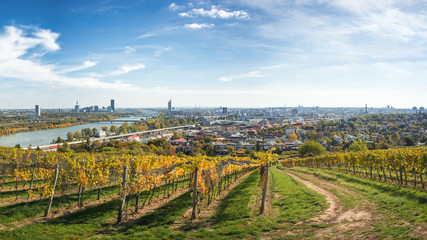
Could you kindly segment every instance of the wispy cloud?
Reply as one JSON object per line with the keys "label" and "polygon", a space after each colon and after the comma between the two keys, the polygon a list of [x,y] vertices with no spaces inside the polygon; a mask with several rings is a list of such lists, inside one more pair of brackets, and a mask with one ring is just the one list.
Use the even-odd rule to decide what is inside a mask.
{"label": "wispy cloud", "polygon": [[144,64],[137,64],[135,65],[125,65],[119,68],[119,69],[112,72],[107,75],[110,76],[117,76],[121,75],[134,71],[146,68]]}
{"label": "wispy cloud", "polygon": [[243,10],[227,11],[228,10],[219,9],[215,6],[211,6],[211,9],[209,10],[202,8],[195,8],[190,10],[192,11],[184,12],[180,13],[179,16],[184,17],[195,17],[197,16],[214,18],[229,19],[229,18],[244,19],[248,19],[249,17],[248,13],[247,12]]}
{"label": "wispy cloud", "polygon": [[136,49],[132,47],[128,46],[126,46],[125,49],[125,53],[131,53],[136,51]]}
{"label": "wispy cloud", "polygon": [[173,48],[169,47],[165,47],[160,49],[156,51],[155,52],[155,56],[157,56],[157,57],[162,55],[163,53],[171,50]]}
{"label": "wispy cloud", "polygon": [[152,37],[156,35],[157,34],[151,33],[145,33],[139,36],[138,37],[137,39],[142,39]]}
{"label": "wispy cloud", "polygon": [[74,67],[68,68],[64,70],[61,70],[60,73],[66,73],[78,71],[93,67],[97,65],[97,63],[92,61],[84,61],[82,65]]}
{"label": "wispy cloud", "polygon": [[170,10],[174,11],[181,10],[185,8],[185,6],[177,5],[176,3],[172,3],[168,6]]}
{"label": "wispy cloud", "polygon": [[271,16],[270,20],[255,27],[254,33],[263,39],[272,39],[276,42],[288,43],[293,42],[291,52],[304,55],[306,59],[298,59],[317,65],[333,64],[337,62],[346,62],[350,64],[356,62],[367,62],[375,60],[388,61],[394,61],[404,59],[412,59],[417,61],[425,58],[425,54],[427,38],[427,19],[422,7],[423,1],[419,0],[406,1],[390,0],[379,0],[374,2],[367,0],[354,1],[340,0],[319,1],[315,0],[303,0],[293,3],[285,1],[271,0],[261,2],[254,0],[239,0],[244,4],[262,11]]}
{"label": "wispy cloud", "polygon": [[138,40],[153,37],[159,36],[172,32],[176,31],[174,30],[179,30],[183,28],[180,26],[167,26],[165,27],[156,27],[156,28],[142,34],[137,37],[136,40]]}
{"label": "wispy cloud", "polygon": [[196,23],[192,23],[190,24],[185,24],[184,26],[185,28],[194,29],[212,28],[214,27],[214,24],[200,23],[202,24]]}
{"label": "wispy cloud", "polygon": [[243,74],[241,74],[229,76],[223,76],[219,78],[220,81],[227,82],[234,80],[240,79],[244,79],[259,78],[268,76],[264,74],[263,74],[259,71],[253,71]]}
{"label": "wispy cloud", "polygon": [[[64,72],[54,70],[61,67],[50,64],[43,64],[41,59],[28,58],[24,57],[38,51],[40,45],[43,51],[51,52],[60,50],[60,46],[56,41],[60,34],[52,32],[48,29],[41,29],[27,26],[19,28],[15,26],[6,26],[3,33],[0,33],[0,53],[0,77],[26,81],[30,81],[42,83],[52,86],[56,85],[79,88],[98,89],[132,90],[137,89],[133,86],[119,81],[109,82],[104,82],[96,78],[87,77],[77,78],[64,76]],[[81,66],[66,70],[65,72],[69,72],[93,66],[93,62],[87,61]]]}

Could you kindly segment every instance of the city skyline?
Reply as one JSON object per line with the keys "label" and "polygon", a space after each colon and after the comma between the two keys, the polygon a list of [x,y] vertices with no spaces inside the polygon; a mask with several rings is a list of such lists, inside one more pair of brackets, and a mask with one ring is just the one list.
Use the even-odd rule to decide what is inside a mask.
{"label": "city skyline", "polygon": [[32,109],[36,103],[45,109],[71,107],[76,98],[91,105],[102,105],[109,99],[120,101],[120,107],[164,107],[170,98],[176,107],[204,106],[209,107],[279,107],[283,106],[358,107],[368,106],[383,107],[390,105],[399,108],[426,107],[427,99],[424,92],[427,87],[427,18],[423,15],[427,8],[423,1],[417,0],[406,2],[394,0],[364,1],[280,1],[276,0],[264,1],[244,0],[232,1],[84,1],[60,2],[51,0],[10,2],[0,3],[0,86],[3,92],[0,96],[0,109],[24,108]]}

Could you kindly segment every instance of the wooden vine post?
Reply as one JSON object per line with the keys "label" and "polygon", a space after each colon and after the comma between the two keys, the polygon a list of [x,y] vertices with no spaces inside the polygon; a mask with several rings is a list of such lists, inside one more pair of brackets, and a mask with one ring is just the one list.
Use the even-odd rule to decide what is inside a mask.
{"label": "wooden vine post", "polygon": [[123,174],[122,191],[122,197],[121,202],[119,208],[117,223],[120,223],[122,219],[123,215],[123,210],[125,205],[126,199],[126,190],[127,172],[127,166],[124,166],[123,169]]}
{"label": "wooden vine post", "polygon": [[262,194],[262,201],[260,210],[260,214],[263,214],[265,209],[265,205],[267,189],[268,181],[268,173],[269,171],[268,162],[265,167],[265,174],[264,172],[265,177],[263,189]]}
{"label": "wooden vine post", "polygon": [[55,172],[54,176],[53,187],[51,195],[49,199],[48,205],[46,210],[45,213],[44,217],[47,217],[51,208],[52,203],[54,195],[55,188],[57,183],[58,175],[58,164],[56,164],[55,167]]}
{"label": "wooden vine post", "polygon": [[197,191],[198,173],[199,167],[197,167],[195,168],[194,177],[193,194],[193,207],[191,219],[192,220],[197,218],[197,198],[198,196]]}

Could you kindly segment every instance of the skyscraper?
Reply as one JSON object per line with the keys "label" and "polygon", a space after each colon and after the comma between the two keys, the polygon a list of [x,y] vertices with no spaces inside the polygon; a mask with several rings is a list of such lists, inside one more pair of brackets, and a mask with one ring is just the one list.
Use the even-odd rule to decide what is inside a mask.
{"label": "skyscraper", "polygon": [[168,111],[171,112],[172,110],[172,101],[170,98],[170,101],[168,103]]}
{"label": "skyscraper", "polygon": [[113,99],[111,99],[111,105],[110,103],[111,108],[111,112],[115,112],[115,100]]}
{"label": "skyscraper", "polygon": [[227,114],[228,112],[228,108],[227,107],[223,107],[222,110],[223,114]]}
{"label": "skyscraper", "polygon": [[39,105],[35,105],[35,113],[36,117],[41,117],[41,110]]}
{"label": "skyscraper", "polygon": [[80,111],[78,103],[78,101],[76,101],[75,109],[74,110],[75,112],[79,112]]}

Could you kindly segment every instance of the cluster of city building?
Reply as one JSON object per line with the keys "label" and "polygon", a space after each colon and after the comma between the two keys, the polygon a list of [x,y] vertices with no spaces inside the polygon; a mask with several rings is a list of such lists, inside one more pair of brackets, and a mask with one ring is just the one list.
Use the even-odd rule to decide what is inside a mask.
{"label": "cluster of city building", "polygon": [[75,107],[74,108],[74,112],[116,112],[115,101],[116,100],[112,99],[110,101],[110,106],[106,107],[104,107],[104,106],[100,108],[99,106],[95,105],[96,106],[91,106],[80,108],[80,107],[77,100]]}
{"label": "cluster of city building", "polygon": [[[110,106],[106,107],[100,107],[96,105],[95,106],[91,106],[80,108],[78,101],[77,101],[75,106],[73,112],[79,113],[80,112],[116,112],[115,101],[116,100],[112,99],[110,101]],[[34,117],[39,118],[41,117],[41,110],[40,105],[35,105],[35,112]],[[61,110],[62,109],[58,110],[61,111]]]}

